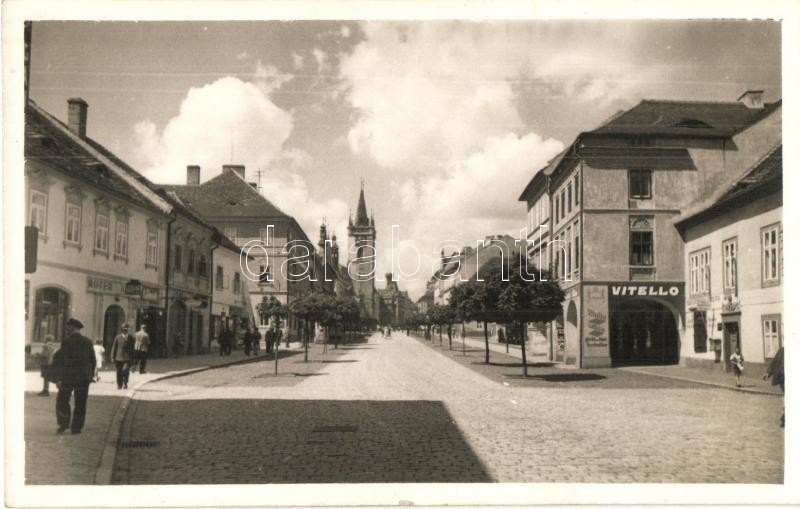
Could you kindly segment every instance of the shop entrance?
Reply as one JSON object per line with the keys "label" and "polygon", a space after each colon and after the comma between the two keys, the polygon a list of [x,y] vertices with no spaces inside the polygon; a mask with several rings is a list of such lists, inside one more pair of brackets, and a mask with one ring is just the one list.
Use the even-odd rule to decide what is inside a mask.
{"label": "shop entrance", "polygon": [[741,346],[740,341],[739,322],[737,318],[735,321],[724,321],[723,329],[722,362],[723,371],[727,371],[731,370],[729,359],[732,354]]}
{"label": "shop entrance", "polygon": [[123,309],[117,305],[112,305],[107,308],[104,316],[103,343],[105,350],[106,361],[110,361],[111,352],[115,336],[120,332],[120,329],[125,320],[125,314]]}
{"label": "shop entrance", "polygon": [[165,336],[163,314],[162,309],[155,307],[139,308],[137,317],[136,330],[138,330],[141,324],[146,325],[148,334],[150,338],[150,345],[148,353],[150,357],[167,357],[167,348],[165,342]]}
{"label": "shop entrance", "polygon": [[167,341],[174,355],[179,355],[184,353],[186,348],[185,339],[186,341],[186,328],[187,310],[186,306],[182,301],[176,300],[170,305],[169,314],[169,331]]}
{"label": "shop entrance", "polygon": [[658,302],[642,299],[627,299],[625,303],[612,310],[610,319],[611,339],[611,357],[613,365],[644,364],[676,364],[679,359],[679,336],[674,315],[666,306]]}

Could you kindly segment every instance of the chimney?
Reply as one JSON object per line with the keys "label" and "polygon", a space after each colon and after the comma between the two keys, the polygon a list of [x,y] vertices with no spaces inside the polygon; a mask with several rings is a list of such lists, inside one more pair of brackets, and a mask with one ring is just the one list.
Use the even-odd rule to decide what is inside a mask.
{"label": "chimney", "polygon": [[86,130],[88,105],[82,98],[70,98],[68,101],[68,122],[67,122],[69,129],[77,134],[82,138],[85,138],[86,134]]}
{"label": "chimney", "polygon": [[748,90],[741,95],[737,100],[748,108],[755,109],[761,109],[764,107],[763,98],[763,90]]}
{"label": "chimney", "polygon": [[245,179],[245,165],[235,165],[231,164],[229,165],[223,165],[223,173],[232,172],[238,175],[241,179]]}
{"label": "chimney", "polygon": [[191,186],[196,186],[200,185],[201,169],[199,165],[188,165],[187,168],[186,181],[186,185]]}

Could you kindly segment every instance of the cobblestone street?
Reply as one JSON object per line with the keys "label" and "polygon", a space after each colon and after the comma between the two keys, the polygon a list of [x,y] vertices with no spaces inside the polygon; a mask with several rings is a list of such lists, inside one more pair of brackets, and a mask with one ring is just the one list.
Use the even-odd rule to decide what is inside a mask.
{"label": "cobblestone street", "polygon": [[397,331],[389,341],[374,335],[369,342],[329,350],[325,355],[315,346],[308,364],[297,355],[281,363],[281,375],[273,377],[271,361],[253,362],[150,383],[136,392],[124,423],[112,482],[137,484],[206,483],[381,482],[643,482],[781,483],[783,478],[783,430],[776,426],[783,402],[781,398],[737,392],[662,378],[656,383],[645,383],[650,375],[605,370],[609,384],[583,387],[580,381],[531,386],[506,385],[458,363]]}

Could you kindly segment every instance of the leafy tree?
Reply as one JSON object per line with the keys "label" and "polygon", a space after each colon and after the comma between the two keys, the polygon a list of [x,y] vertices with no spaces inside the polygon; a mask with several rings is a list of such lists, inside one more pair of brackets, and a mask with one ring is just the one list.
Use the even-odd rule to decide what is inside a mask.
{"label": "leafy tree", "polygon": [[[281,330],[282,320],[287,316],[287,308],[278,299],[271,295],[269,298],[265,298],[258,306],[258,314],[269,323],[271,321],[275,331]],[[278,375],[278,359],[279,341],[276,340],[274,345],[275,361],[275,375]]]}
{"label": "leafy tree", "polygon": [[447,324],[450,317],[450,310],[448,306],[438,304],[434,304],[428,311],[428,318],[431,324],[437,325],[440,342],[440,347],[443,344],[442,329],[445,324]]}
{"label": "leafy tree", "polygon": [[456,309],[459,317],[466,321],[474,321],[482,323],[484,331],[485,355],[485,363],[490,363],[490,353],[488,333],[488,323],[498,321],[499,313],[497,306],[499,296],[502,291],[502,280],[499,276],[495,278],[494,272],[487,270],[495,266],[500,269],[499,258],[488,261],[478,274],[484,279],[480,281],[475,278],[460,284],[454,288],[454,293],[451,297],[451,303]]}
{"label": "leafy tree", "polygon": [[[565,296],[558,282],[548,277],[546,281],[531,281],[523,278],[524,267],[519,256],[513,256],[510,265],[508,280],[504,285],[498,299],[499,318],[503,321],[513,323],[516,329],[522,331],[521,346],[523,375],[527,377],[526,330],[527,322],[550,322],[562,313],[562,306]],[[538,273],[538,269],[532,268],[529,272]],[[491,277],[496,277],[497,273],[492,273]]]}

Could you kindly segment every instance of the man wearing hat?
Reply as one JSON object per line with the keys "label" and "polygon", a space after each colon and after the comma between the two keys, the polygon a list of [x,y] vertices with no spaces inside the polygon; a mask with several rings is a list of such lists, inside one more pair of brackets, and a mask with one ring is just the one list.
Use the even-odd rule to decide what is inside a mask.
{"label": "man wearing hat", "polygon": [[[61,345],[61,364],[59,372],[58,393],[56,404],[56,410],[58,426],[58,433],[63,433],[69,427],[74,435],[81,433],[85,419],[89,385],[93,379],[96,362],[93,346],[90,339],[80,334],[83,324],[75,318],[70,318],[66,324],[66,336]],[[74,412],[70,407],[70,401],[74,391]]]}
{"label": "man wearing hat", "polygon": [[121,326],[121,332],[115,337],[111,351],[111,360],[115,362],[116,370],[116,378],[118,389],[127,388],[129,379],[130,367],[133,357],[134,338],[129,332],[129,325],[126,323]]}

